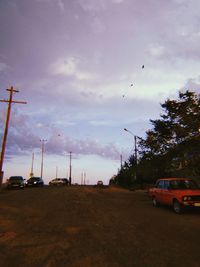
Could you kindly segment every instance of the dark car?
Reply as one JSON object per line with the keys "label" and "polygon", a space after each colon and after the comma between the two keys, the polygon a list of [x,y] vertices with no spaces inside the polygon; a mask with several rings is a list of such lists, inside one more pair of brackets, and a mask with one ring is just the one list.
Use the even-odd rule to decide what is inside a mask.
{"label": "dark car", "polygon": [[28,179],[26,183],[26,186],[29,187],[37,187],[45,185],[44,184],[44,182],[42,178],[40,177],[32,177]]}
{"label": "dark car", "polygon": [[23,189],[25,186],[25,179],[21,176],[11,176],[7,181],[7,189]]}
{"label": "dark car", "polygon": [[103,181],[99,180],[97,183],[97,186],[101,186],[99,187],[103,186]]}
{"label": "dark car", "polygon": [[97,184],[93,186],[96,188],[105,188],[105,187],[102,180],[97,181]]}

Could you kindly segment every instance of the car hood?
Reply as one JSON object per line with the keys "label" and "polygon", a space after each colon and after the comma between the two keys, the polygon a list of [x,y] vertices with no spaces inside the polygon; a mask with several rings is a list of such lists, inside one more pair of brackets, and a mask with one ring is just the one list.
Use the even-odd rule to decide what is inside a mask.
{"label": "car hood", "polygon": [[17,180],[15,181],[10,181],[7,183],[12,184],[20,184],[24,182],[22,181]]}

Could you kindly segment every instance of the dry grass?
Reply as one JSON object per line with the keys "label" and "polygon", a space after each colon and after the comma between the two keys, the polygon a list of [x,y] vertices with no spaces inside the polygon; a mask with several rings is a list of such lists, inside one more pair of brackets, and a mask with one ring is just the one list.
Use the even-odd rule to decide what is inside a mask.
{"label": "dry grass", "polygon": [[2,191],[0,195],[0,267],[13,267],[17,266],[34,267],[123,267],[180,266],[199,266],[200,259],[199,252],[200,220],[199,212],[190,212],[180,216],[176,215],[168,208],[153,208],[146,194],[142,191],[135,192],[117,188],[110,188],[102,189],[90,187],[70,187],[57,188],[46,187],[42,188],[29,188],[24,190]]}

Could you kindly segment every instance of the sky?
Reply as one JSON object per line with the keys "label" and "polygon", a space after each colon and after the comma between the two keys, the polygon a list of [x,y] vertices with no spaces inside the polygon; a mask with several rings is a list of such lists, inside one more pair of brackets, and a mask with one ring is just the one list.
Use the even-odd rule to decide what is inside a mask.
{"label": "sky", "polygon": [[[32,164],[35,177],[41,175],[41,140],[45,140],[44,145],[44,155],[43,176],[45,183],[56,177],[69,177],[69,153],[72,152],[72,183],[81,183],[81,177],[85,177],[85,183],[93,184],[100,180],[107,184],[110,178],[117,173],[121,163],[120,154],[124,163],[133,152],[135,135],[145,138],[146,131],[152,128],[150,119],[158,119],[162,111],[160,104],[169,98],[174,99],[178,98],[178,92],[188,89],[200,93],[200,87],[200,2],[195,0],[40,0],[0,0],[0,99],[8,99],[8,89],[12,86],[20,92],[14,94],[14,100],[27,102],[27,104],[12,104],[11,114],[3,168],[5,181],[10,175],[21,175],[28,180]],[[0,102],[0,137],[2,142],[7,107],[7,103]],[[125,127],[131,132],[125,132]],[[34,161],[31,160],[34,153]]]}

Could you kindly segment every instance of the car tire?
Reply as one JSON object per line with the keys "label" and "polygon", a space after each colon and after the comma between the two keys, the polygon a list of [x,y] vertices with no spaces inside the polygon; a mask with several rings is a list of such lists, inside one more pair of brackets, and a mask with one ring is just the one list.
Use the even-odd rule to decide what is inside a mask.
{"label": "car tire", "polygon": [[180,214],[184,212],[184,209],[181,203],[178,202],[178,200],[174,200],[173,203],[173,210],[176,214]]}
{"label": "car tire", "polygon": [[154,207],[159,207],[159,203],[154,196],[153,198],[152,196],[152,203]]}

